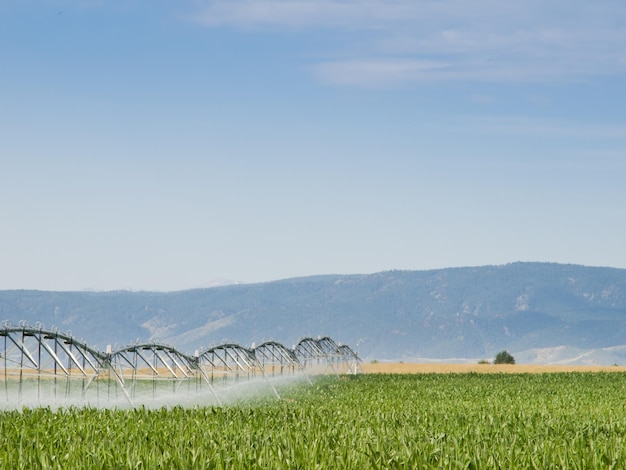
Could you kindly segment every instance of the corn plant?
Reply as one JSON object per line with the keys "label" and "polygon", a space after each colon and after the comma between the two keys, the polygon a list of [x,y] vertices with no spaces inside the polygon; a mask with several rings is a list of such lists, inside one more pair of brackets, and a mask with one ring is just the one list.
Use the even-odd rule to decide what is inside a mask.
{"label": "corn plant", "polygon": [[283,388],[278,399],[265,395],[225,407],[178,407],[153,410],[143,408],[124,410],[83,408],[25,409],[0,413],[0,468],[28,469],[33,468],[145,469],[160,468],[244,469],[417,468],[470,469],[513,468],[593,469],[626,467],[626,374],[614,373],[387,375],[327,377],[316,380],[313,385],[298,384]]}

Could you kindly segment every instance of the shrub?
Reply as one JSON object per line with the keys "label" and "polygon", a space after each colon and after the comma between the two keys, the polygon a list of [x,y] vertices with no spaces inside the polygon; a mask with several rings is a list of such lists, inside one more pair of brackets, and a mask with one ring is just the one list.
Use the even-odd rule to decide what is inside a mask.
{"label": "shrub", "polygon": [[494,364],[515,364],[515,360],[513,356],[507,351],[505,350],[506,351],[502,351],[497,354],[494,360]]}

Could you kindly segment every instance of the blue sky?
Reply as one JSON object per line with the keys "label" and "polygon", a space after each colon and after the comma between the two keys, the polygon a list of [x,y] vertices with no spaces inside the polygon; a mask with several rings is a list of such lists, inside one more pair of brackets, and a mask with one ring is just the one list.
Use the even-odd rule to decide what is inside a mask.
{"label": "blue sky", "polygon": [[219,279],[254,282],[325,273],[366,273],[392,269],[421,269],[527,261],[547,261],[626,268],[626,117],[626,3],[613,1],[387,0],[180,0],[176,1],[0,0],[0,289],[30,288],[55,290],[110,289],[176,290],[208,285]]}

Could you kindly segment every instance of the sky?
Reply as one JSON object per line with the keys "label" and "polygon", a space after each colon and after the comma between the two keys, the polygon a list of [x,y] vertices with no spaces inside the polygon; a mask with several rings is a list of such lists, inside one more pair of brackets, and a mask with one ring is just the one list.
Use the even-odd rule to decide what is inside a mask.
{"label": "sky", "polygon": [[396,269],[415,270],[539,261],[626,268],[626,3],[621,0],[517,0],[313,0],[0,0],[0,289],[81,290],[180,290],[229,281],[249,283],[320,274],[367,273]]}

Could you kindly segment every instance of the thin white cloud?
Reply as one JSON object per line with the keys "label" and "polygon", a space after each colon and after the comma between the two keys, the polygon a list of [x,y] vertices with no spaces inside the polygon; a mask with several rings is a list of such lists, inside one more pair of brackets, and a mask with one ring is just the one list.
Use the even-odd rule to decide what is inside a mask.
{"label": "thin white cloud", "polygon": [[348,85],[364,87],[379,87],[400,86],[416,82],[426,82],[464,80],[488,82],[548,82],[552,83],[564,80],[577,80],[598,72],[597,69],[590,70],[582,69],[575,63],[557,62],[537,62],[529,65],[527,61],[476,57],[463,57],[447,58],[437,61],[427,61],[420,59],[375,57],[377,58],[340,60],[318,63],[312,67],[315,73],[322,81],[336,85]]}
{"label": "thin white cloud", "polygon": [[266,27],[293,28],[314,27],[353,28],[378,28],[423,15],[423,2],[421,9],[419,2],[366,0],[217,0],[207,2],[201,12],[194,17],[197,22],[212,26]]}
{"label": "thin white cloud", "polygon": [[463,125],[470,126],[474,131],[492,134],[515,135],[541,137],[556,137],[611,140],[621,142],[626,140],[626,123],[579,124],[563,120],[521,117],[517,116],[488,116],[490,117],[472,118]]}
{"label": "thin white cloud", "polygon": [[358,85],[366,87],[376,87],[391,84],[402,84],[435,77],[444,73],[448,65],[444,62],[402,59],[379,59],[377,60],[352,60],[322,63],[315,66],[315,73],[324,81],[339,85]]}
{"label": "thin white cloud", "polygon": [[207,26],[270,30],[295,30],[332,29],[347,32],[341,36],[346,43],[337,44],[336,52],[327,52],[327,59],[312,67],[319,78],[331,84],[370,86],[384,86],[434,80],[518,81],[550,82],[585,79],[595,75],[620,74],[626,72],[626,54],[623,47],[626,42],[626,3],[614,0],[597,0],[593,3],[582,0],[521,0],[517,2],[504,2],[499,0],[313,0],[212,0],[205,3],[193,20]]}
{"label": "thin white cloud", "polygon": [[[247,26],[297,27],[331,27],[376,29],[394,27],[400,24],[418,24],[429,28],[445,22],[451,24],[471,22],[475,24],[500,23],[504,21],[522,23],[536,16],[536,11],[546,12],[545,2],[541,0],[522,0],[518,2],[503,2],[499,0],[475,0],[471,2],[464,0],[207,0],[194,20],[209,25]],[[576,3],[559,0],[553,4],[560,4],[566,7]]]}

